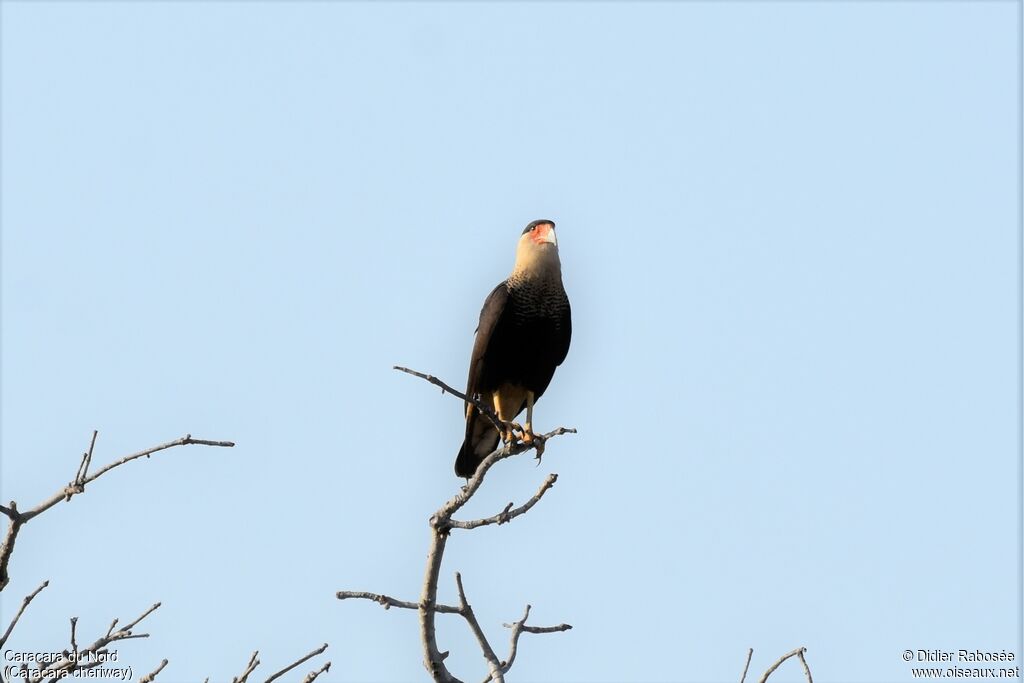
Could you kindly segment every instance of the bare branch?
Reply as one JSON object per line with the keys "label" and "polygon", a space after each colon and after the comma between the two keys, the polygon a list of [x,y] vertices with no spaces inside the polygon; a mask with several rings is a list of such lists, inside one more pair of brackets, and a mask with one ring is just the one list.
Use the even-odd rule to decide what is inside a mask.
{"label": "bare branch", "polygon": [[[472,405],[483,415],[488,418],[499,432],[503,433],[508,429],[513,427],[522,432],[521,426],[514,422],[501,420],[495,412],[493,407],[476,396],[469,396],[453,388],[435,376],[400,366],[393,366],[394,369],[421,378],[442,389],[442,393],[449,393]],[[552,436],[568,433],[576,433],[575,429],[560,428],[548,434],[542,435],[533,435],[539,442],[523,444],[525,448],[510,454],[510,456],[531,448],[536,448],[539,459],[544,449],[544,442]]]}
{"label": "bare branch", "polygon": [[264,683],[270,683],[276,679],[314,657],[322,653],[328,648],[328,644],[325,642],[322,646],[310,652],[298,660],[270,676],[268,677]]}
{"label": "bare branch", "polygon": [[741,676],[740,683],[744,683],[745,679],[752,657],[753,652],[753,648],[748,648],[748,653],[745,665]]}
{"label": "bare branch", "polygon": [[511,510],[513,503],[509,503],[503,511],[491,517],[464,522],[452,519],[448,521],[452,528],[471,529],[492,524],[504,524],[529,511],[554,484],[557,480],[557,474],[551,473],[545,480],[535,495],[520,507]]}
{"label": "bare branch", "polygon": [[[352,599],[364,599],[376,602],[380,604],[386,609],[396,607],[413,610],[418,610],[420,607],[419,603],[408,601],[399,600],[388,596],[374,593],[359,591],[338,591],[336,596],[339,600]],[[460,608],[453,606],[442,604],[437,604],[434,608],[436,612],[460,614]]]}
{"label": "bare branch", "polygon": [[[560,632],[571,630],[573,626],[566,624],[561,624],[556,626],[544,627],[529,626],[525,623],[532,607],[528,604],[525,609],[523,617],[518,621],[511,624],[505,623],[503,626],[511,629],[511,640],[509,658],[501,663],[501,667],[502,673],[508,673],[512,666],[516,658],[517,654],[519,637],[523,633],[547,633]],[[484,683],[495,680],[493,675],[489,675],[483,682]]]}
{"label": "bare branch", "polygon": [[[287,666],[266,678],[265,683],[271,683],[285,674],[326,651],[329,644],[325,643],[321,646],[313,650]],[[232,683],[246,683],[249,677],[261,663],[258,650],[252,653],[243,671],[239,676],[232,678]],[[311,671],[304,679],[304,683],[309,683],[323,673],[329,670],[331,663],[327,662],[318,670]],[[208,683],[208,677],[203,683]]]}
{"label": "bare branch", "polygon": [[260,663],[258,656],[258,650],[253,652],[245,669],[239,677],[235,677],[232,679],[232,683],[245,683],[248,677]]}
{"label": "bare branch", "polygon": [[149,633],[133,634],[132,629],[159,607],[161,603],[156,603],[127,625],[115,631],[117,619],[112,622],[105,635],[98,638],[91,644],[79,650],[75,644],[76,655],[65,650],[61,659],[51,662],[44,667],[36,670],[26,679],[32,683],[38,683],[44,680],[52,680],[65,677],[70,673],[77,670],[94,668],[104,663],[103,659],[99,657],[107,646],[118,641],[140,638],[149,638]]}
{"label": "bare branch", "polygon": [[144,676],[139,679],[138,683],[152,683],[158,674],[166,667],[168,663],[168,659],[163,659],[156,669]]}
{"label": "bare branch", "polygon": [[442,393],[447,392],[475,406],[478,411],[483,415],[488,418],[491,422],[500,432],[504,432],[505,428],[511,425],[506,423],[499,418],[492,407],[475,396],[469,396],[453,388],[435,376],[413,370],[400,366],[393,366],[393,369],[421,378],[442,389]]}
{"label": "bare branch", "polygon": [[311,683],[320,675],[329,671],[331,665],[331,661],[327,661],[319,670],[313,670],[303,679],[303,683]]}
{"label": "bare branch", "polygon": [[5,508],[10,519],[7,532],[3,542],[0,546],[0,592],[6,587],[10,580],[8,568],[10,559],[12,554],[19,531],[24,522],[19,512],[15,501],[11,501],[9,508]]}
{"label": "bare branch", "polygon": [[805,647],[800,650],[798,654],[798,658],[799,658],[804,670],[808,683],[813,683],[811,672],[805,658],[806,649]]}
{"label": "bare branch", "polygon": [[535,441],[530,443],[517,442],[513,444],[500,445],[479,464],[476,471],[462,490],[445,503],[431,519],[431,525],[446,533],[452,527],[451,518],[458,510],[462,508],[481,486],[487,472],[495,464],[500,461],[537,447],[538,443],[542,443],[555,436],[571,433],[577,433],[575,429],[561,427],[542,435],[535,435]]}
{"label": "bare branch", "polygon": [[18,611],[10,623],[2,636],[0,636],[0,649],[6,643],[18,621],[30,603],[42,590],[48,586],[49,580],[42,583],[38,588],[24,598]]}
{"label": "bare branch", "polygon": [[92,456],[98,434],[98,430],[94,430],[88,451],[83,454],[83,458],[75,477],[74,482],[76,486],[82,486],[85,478],[87,476],[88,468],[91,463]]}
{"label": "bare branch", "polygon": [[480,626],[466,597],[460,573],[456,572],[455,576],[462,616],[465,618],[478,642],[489,667],[491,679],[499,683],[504,683],[502,667]]}
{"label": "bare branch", "polygon": [[190,435],[143,450],[124,457],[105,466],[92,475],[87,475],[98,433],[94,430],[88,451],[84,455],[73,480],[49,498],[27,512],[18,511],[16,501],[11,501],[9,506],[0,506],[0,510],[11,520],[3,543],[0,547],[0,592],[6,587],[10,580],[8,566],[18,534],[22,526],[35,517],[61,502],[70,501],[73,496],[84,492],[86,485],[94,481],[107,472],[130,461],[164,450],[184,445],[200,445],[220,447],[234,447],[234,442],[195,439]]}
{"label": "bare branch", "polygon": [[72,648],[72,652],[77,659],[78,653],[78,647],[77,643],[76,638],[77,617],[70,617],[70,639]]}
{"label": "bare branch", "polygon": [[235,443],[228,441],[218,441],[195,439],[189,434],[181,438],[151,447],[124,457],[105,466],[95,473],[82,479],[79,486],[69,485],[48,499],[31,510],[20,515],[23,522],[27,522],[56,504],[82,491],[77,489],[84,489],[85,485],[94,481],[107,472],[117,467],[142,457],[147,457],[157,452],[180,446],[191,445],[201,445],[219,447],[233,447]]}
{"label": "bare branch", "polygon": [[120,629],[119,632],[130,632],[130,630],[162,605],[158,601],[144,612],[136,619]]}
{"label": "bare branch", "polygon": [[788,659],[797,655],[804,664],[805,673],[810,683],[812,683],[809,670],[804,659],[803,655],[806,651],[806,647],[799,647],[784,655],[768,668],[759,680],[759,683],[765,683],[771,674]]}
{"label": "bare branch", "polygon": [[424,665],[437,683],[462,683],[448,671],[444,663],[448,653],[439,651],[436,640],[435,617],[437,610],[436,597],[441,561],[448,536],[447,532],[442,532],[432,524],[432,541],[428,554],[424,581],[418,610],[419,614],[421,637],[425,651]]}

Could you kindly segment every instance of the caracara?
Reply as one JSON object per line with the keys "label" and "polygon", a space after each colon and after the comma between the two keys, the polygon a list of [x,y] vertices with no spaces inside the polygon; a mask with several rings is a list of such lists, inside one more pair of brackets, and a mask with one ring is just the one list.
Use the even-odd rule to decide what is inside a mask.
{"label": "caracara", "polygon": [[[515,262],[511,275],[494,289],[486,299],[481,312],[470,362],[466,395],[477,397],[493,407],[502,421],[511,422],[525,408],[527,412],[523,432],[524,441],[532,441],[533,406],[547,388],[556,369],[567,356],[571,335],[570,305],[563,286],[554,222],[547,220],[536,220],[526,226],[518,243]],[[472,477],[481,461],[498,447],[499,439],[510,441],[513,436],[510,430],[503,434],[472,405],[467,403],[465,439],[455,462],[455,473],[461,477]]]}

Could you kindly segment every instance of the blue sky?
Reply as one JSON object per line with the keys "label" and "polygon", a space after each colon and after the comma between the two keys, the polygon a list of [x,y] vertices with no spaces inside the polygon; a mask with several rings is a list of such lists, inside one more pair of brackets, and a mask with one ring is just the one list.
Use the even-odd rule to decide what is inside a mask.
{"label": "blue sky", "polygon": [[[421,582],[430,514],[458,488],[451,467],[461,439],[461,404],[390,366],[404,364],[462,384],[482,298],[508,273],[521,227],[539,216],[556,220],[574,321],[573,348],[535,414],[537,427],[576,426],[580,433],[551,443],[540,467],[526,456],[496,468],[464,517],[488,515],[530,496],[550,471],[560,480],[533,512],[507,526],[453,534],[443,569],[441,599],[454,600],[453,571],[461,571],[478,617],[502,652],[508,623],[530,602],[533,624],[572,623],[570,633],[524,637],[510,681],[737,681],[749,646],[758,674],[781,654],[803,644],[816,681],[911,681],[903,649],[1016,649],[1020,640],[1018,390],[1017,2],[127,3],[2,3],[2,435],[0,499],[34,505],[71,479],[92,429],[100,429],[95,463],[184,434],[237,441],[233,451],[185,449],[121,468],[23,529],[0,613],[6,623],[24,595],[50,578],[8,645],[19,650],[64,648],[71,614],[89,635],[160,600],[147,640],[120,645],[119,657],[141,673],[170,658],[158,681],[229,680],[259,648],[267,673],[327,641],[334,681],[424,680],[415,614],[333,599],[337,589],[371,590],[415,600]],[[462,620],[441,617],[440,641],[457,676],[483,678],[485,665]],[[771,680],[802,680],[793,661]]]}

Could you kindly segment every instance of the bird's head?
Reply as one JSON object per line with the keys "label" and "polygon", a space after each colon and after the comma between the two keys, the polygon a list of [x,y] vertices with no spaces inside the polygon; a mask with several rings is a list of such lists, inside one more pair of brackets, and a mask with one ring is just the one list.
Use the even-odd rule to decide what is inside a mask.
{"label": "bird's head", "polygon": [[526,274],[542,274],[546,272],[560,274],[560,265],[554,221],[545,219],[531,221],[525,228],[517,246],[516,261],[514,271]]}

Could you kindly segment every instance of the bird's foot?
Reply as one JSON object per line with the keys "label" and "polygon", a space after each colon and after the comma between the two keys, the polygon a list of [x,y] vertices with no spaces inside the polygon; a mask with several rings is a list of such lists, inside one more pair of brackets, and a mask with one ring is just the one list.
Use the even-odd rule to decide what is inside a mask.
{"label": "bird's foot", "polygon": [[503,440],[506,444],[515,445],[516,441],[525,440],[525,437],[519,437],[525,433],[522,426],[515,422],[506,422],[506,430],[503,436]]}
{"label": "bird's foot", "polygon": [[536,464],[539,466],[544,453],[546,440],[543,436],[534,434],[533,444],[535,451],[535,456]]}
{"label": "bird's foot", "polygon": [[515,422],[507,422],[501,437],[503,443],[507,445],[514,445],[518,437],[516,433],[517,430],[521,429]]}

